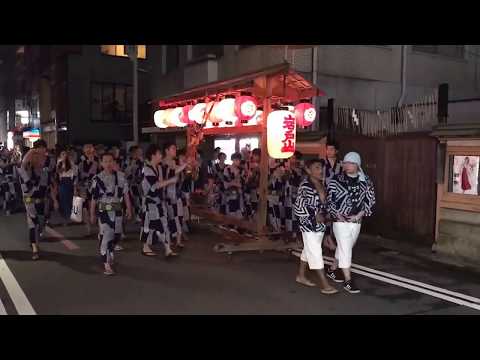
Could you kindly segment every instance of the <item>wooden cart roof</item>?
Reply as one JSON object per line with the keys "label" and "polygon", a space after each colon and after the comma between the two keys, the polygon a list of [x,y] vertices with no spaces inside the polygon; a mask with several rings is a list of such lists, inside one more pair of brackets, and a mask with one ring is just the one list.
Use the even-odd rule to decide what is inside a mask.
{"label": "wooden cart roof", "polygon": [[172,95],[168,97],[160,98],[157,103],[158,106],[181,106],[189,102],[199,100],[208,97],[213,98],[228,95],[238,95],[243,91],[252,93],[252,95],[258,98],[264,98],[266,91],[262,84],[262,78],[266,76],[271,78],[273,83],[271,100],[275,103],[277,101],[292,102],[317,96],[325,96],[324,92],[315,86],[301,75],[291,68],[290,64],[286,62],[284,63],[246,74],[229,79],[206,84]]}

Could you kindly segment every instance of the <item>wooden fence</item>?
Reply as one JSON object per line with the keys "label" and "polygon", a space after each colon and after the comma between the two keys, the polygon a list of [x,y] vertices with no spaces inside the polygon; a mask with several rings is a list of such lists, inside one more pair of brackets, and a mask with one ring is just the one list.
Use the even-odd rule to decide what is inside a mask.
{"label": "wooden fence", "polygon": [[346,130],[353,133],[369,136],[377,137],[393,135],[410,132],[428,131],[431,130],[433,125],[437,123],[437,98],[435,94],[424,98],[419,102],[392,108],[388,110],[379,110],[375,111],[359,110],[352,107],[336,107],[335,110],[334,120],[336,129]]}
{"label": "wooden fence", "polygon": [[342,154],[353,150],[361,153],[363,169],[372,179],[375,185],[377,203],[374,216],[365,221],[365,230],[370,234],[379,235],[404,241],[415,241],[427,244],[432,244],[434,240],[436,193],[435,175],[436,171],[436,140],[424,133],[412,133],[379,138],[374,138],[358,135],[337,135]]}

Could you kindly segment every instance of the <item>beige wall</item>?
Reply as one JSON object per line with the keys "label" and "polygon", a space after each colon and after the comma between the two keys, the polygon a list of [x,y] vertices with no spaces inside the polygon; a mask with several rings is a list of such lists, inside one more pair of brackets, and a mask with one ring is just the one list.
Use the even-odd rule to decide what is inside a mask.
{"label": "beige wall", "polygon": [[[400,95],[401,45],[390,45],[386,47],[371,45],[318,45],[317,74],[318,85],[328,95],[320,100],[320,105],[326,105],[327,98],[336,98],[337,104],[372,110],[389,108],[395,105]],[[152,96],[157,97],[166,96],[189,87],[200,85],[212,81],[226,79],[284,62],[285,47],[255,46],[239,50],[236,45],[224,45],[224,56],[216,60],[188,65],[188,46],[181,46],[181,64],[179,69],[167,75],[157,72],[152,79]],[[407,89],[405,103],[414,102],[424,96],[433,94],[440,83],[446,82],[450,84],[451,98],[479,96],[476,64],[475,59],[470,56],[465,59],[454,59],[442,56],[414,52],[409,45],[407,63]],[[310,79],[312,75],[312,49],[288,50],[287,59],[300,72]],[[468,50],[474,52],[477,46],[469,45]],[[215,66],[218,70],[215,75]]]}

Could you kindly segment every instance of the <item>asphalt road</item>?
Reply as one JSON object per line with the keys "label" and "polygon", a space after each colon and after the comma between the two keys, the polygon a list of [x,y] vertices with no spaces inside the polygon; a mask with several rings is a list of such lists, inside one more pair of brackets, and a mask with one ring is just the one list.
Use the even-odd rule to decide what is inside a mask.
{"label": "asphalt road", "polygon": [[[318,288],[303,287],[294,281],[299,259],[285,254],[272,252],[235,254],[231,257],[213,252],[212,247],[222,239],[201,225],[197,225],[179,259],[167,261],[161,256],[150,258],[141,256],[137,227],[130,226],[127,233],[128,238],[122,243],[126,250],[116,253],[118,276],[104,277],[97,252],[97,242],[94,237],[86,238],[84,226],[54,227],[55,234],[47,233],[47,238],[41,243],[42,259],[33,263],[27,237],[26,221],[22,213],[10,217],[0,216],[0,280],[0,314],[145,314],[250,314],[387,315],[391,314],[474,315],[480,314],[480,283],[477,273],[468,272],[456,267],[437,263],[395,251],[388,251],[360,238],[354,253],[354,263],[368,268],[358,268],[363,274],[355,274],[357,283],[363,292],[353,295],[343,291],[333,296],[322,295]],[[402,277],[392,280],[391,274]]]}

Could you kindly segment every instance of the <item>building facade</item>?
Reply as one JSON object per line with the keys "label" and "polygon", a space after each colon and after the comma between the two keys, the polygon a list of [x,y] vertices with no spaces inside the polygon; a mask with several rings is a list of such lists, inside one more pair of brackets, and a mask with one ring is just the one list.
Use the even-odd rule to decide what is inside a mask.
{"label": "building facade", "polygon": [[[55,144],[82,144],[88,142],[114,144],[133,140],[133,65],[126,53],[126,45],[60,45],[37,46],[24,46],[24,67],[17,66],[16,71],[17,82],[27,84],[26,88],[17,92],[16,97],[25,98],[30,107],[29,114],[39,114],[39,123],[34,125],[34,115],[30,125],[39,126],[43,137],[52,148]],[[149,102],[150,95],[149,72],[154,59],[150,56],[148,46],[138,45],[138,83],[139,123],[150,117]]]}
{"label": "building facade", "polygon": [[[156,48],[161,54],[162,63],[152,71],[152,97],[161,97],[209,82],[226,79],[257,70],[286,61],[290,62],[296,70],[319,86],[328,95],[319,100],[318,106],[326,106],[327,98],[334,98],[338,104],[365,110],[373,110],[389,108],[395,106],[400,98],[402,87],[402,45],[321,45],[303,48],[280,46],[250,45],[167,45]],[[411,103],[424,96],[433,94],[440,83],[449,83],[451,99],[478,96],[479,92],[478,60],[480,47],[476,45],[406,45],[406,64],[404,73],[406,85],[404,103]]]}
{"label": "building facade", "polygon": [[8,131],[10,128],[10,124],[14,122],[15,107],[14,90],[15,83],[14,80],[15,54],[16,47],[12,45],[0,46],[0,143],[6,143]]}
{"label": "building facade", "polygon": [[[254,45],[139,45],[139,93],[139,128],[153,126],[153,110],[156,105],[149,100],[171,95],[196,86],[245,74],[287,61],[301,74],[326,92],[326,96],[316,101],[320,116],[311,129],[319,131],[324,123],[321,110],[326,106],[328,98],[334,98],[337,106],[347,106],[363,110],[385,110],[396,105],[402,93],[402,79],[405,79],[404,103],[414,102],[423,97],[435,93],[440,82],[450,84],[450,99],[474,98],[479,96],[478,56],[480,51],[478,45],[408,45],[402,67],[402,45],[318,45],[314,47]],[[133,140],[132,125],[132,86],[133,74],[132,63],[126,55],[124,45],[37,45],[18,47],[15,69],[15,89],[16,109],[9,102],[13,112],[21,112],[29,117],[10,116],[8,130],[19,126],[39,128],[49,144],[79,144],[87,142],[115,143]]]}

